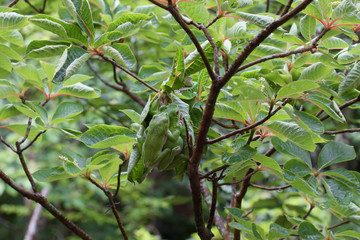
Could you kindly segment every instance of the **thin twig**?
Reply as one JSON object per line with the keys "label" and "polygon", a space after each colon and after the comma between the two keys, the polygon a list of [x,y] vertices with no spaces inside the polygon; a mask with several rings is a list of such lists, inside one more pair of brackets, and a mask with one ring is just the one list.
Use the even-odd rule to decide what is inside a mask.
{"label": "thin twig", "polygon": [[157,5],[159,7],[165,9],[163,10],[168,10],[167,6],[155,0],[148,0],[155,5]]}
{"label": "thin twig", "polygon": [[270,6],[270,0],[266,0],[266,8],[265,12],[269,12]]}
{"label": "thin twig", "polygon": [[212,25],[219,19],[223,16],[218,14],[207,26],[206,24],[206,28],[208,28]]}
{"label": "thin twig", "polygon": [[113,198],[116,198],[118,194],[120,188],[121,174],[122,169],[123,165],[127,162],[125,161],[123,161],[123,162],[119,164],[118,172],[117,181],[117,185],[115,193],[113,194]]}
{"label": "thin twig", "polygon": [[8,7],[11,8],[12,7],[20,1],[18,0],[14,0],[8,4]]}
{"label": "thin twig", "polygon": [[36,184],[29,170],[24,157],[23,152],[19,143],[16,143],[17,153],[18,156],[23,169],[31,185],[33,191],[36,193],[38,192],[38,189]]}
{"label": "thin twig", "polygon": [[306,47],[290,51],[284,53],[276,54],[271,55],[260,58],[254,61],[244,65],[238,68],[237,72],[241,71],[250,67],[266,61],[277,58],[281,58],[286,57],[290,55],[306,52],[308,51],[315,52],[316,50],[317,49],[312,46],[307,46],[309,47]]}
{"label": "thin twig", "polygon": [[282,12],[281,16],[285,15],[289,10],[293,2],[293,0],[289,0],[286,6],[285,7],[284,11]]}
{"label": "thin twig", "polygon": [[347,129],[335,131],[324,131],[323,135],[324,134],[331,134],[329,135],[334,134],[338,134],[350,132],[360,132],[360,128],[355,128],[353,129]]}
{"label": "thin twig", "polygon": [[56,208],[50,203],[47,200],[44,196],[38,193],[34,193],[22,187],[16,183],[11,179],[1,170],[0,171],[0,178],[8,185],[16,191],[25,197],[34,201],[38,203],[63,224],[71,231],[81,238],[85,240],[92,240],[92,238],[85,232],[75,224],[67,218]]}
{"label": "thin twig", "polygon": [[14,152],[16,153],[16,149],[9,143],[4,139],[2,135],[0,135],[0,141],[4,144]]}
{"label": "thin twig", "polygon": [[241,217],[242,218],[244,218],[251,214],[254,210],[255,209],[255,205],[253,205],[251,209],[243,214]]}
{"label": "thin twig", "polygon": [[[114,79],[120,86],[109,83],[105,78],[94,66],[90,61],[88,61],[86,62],[89,67],[95,74],[100,80],[102,82],[107,86],[119,91],[123,92],[140,105],[145,107],[146,103],[135,94],[130,91],[127,87],[127,85],[123,82],[119,82],[116,77],[116,74],[114,74]],[[113,65],[115,69],[115,67],[117,66]]]}
{"label": "thin twig", "polygon": [[[210,232],[211,230],[214,219],[216,208],[217,199],[218,183],[218,179],[214,179],[212,182],[212,200],[209,215],[207,226],[207,228]],[[214,178],[216,177],[216,173],[214,173]]]}
{"label": "thin twig", "polygon": [[40,132],[35,136],[36,137],[27,144],[29,145],[27,145],[20,150],[23,152],[34,144],[34,142],[36,142],[39,137],[47,131],[45,130]]}
{"label": "thin twig", "polygon": [[132,77],[134,78],[141,83],[153,91],[157,93],[158,92],[159,92],[158,90],[141,79],[136,75],[124,67],[122,66],[112,59],[109,58],[104,55],[99,53],[99,56],[106,61],[109,62],[118,68],[122,70]]}
{"label": "thin twig", "polygon": [[[350,220],[346,220],[348,221],[344,221],[337,224],[331,226],[326,229],[330,230],[337,227],[350,223]],[[321,229],[320,231],[322,231]]]}
{"label": "thin twig", "polygon": [[228,168],[230,166],[228,165],[224,165],[222,166],[221,166],[217,168],[216,168],[209,172],[201,176],[200,179],[205,179],[207,178],[214,173],[218,171],[224,170]]}
{"label": "thin twig", "polygon": [[219,65],[219,60],[218,51],[217,47],[210,34],[205,26],[206,25],[200,24],[200,26],[206,37],[210,43],[214,51],[214,62],[215,74],[216,78],[219,78],[220,74]]}
{"label": "thin twig", "polygon": [[39,9],[30,3],[29,0],[24,0],[27,4],[37,12],[40,13],[44,13],[44,9]]}
{"label": "thin twig", "polygon": [[20,145],[26,141],[29,135],[31,128],[32,120],[33,119],[29,117],[27,126],[26,131],[24,137],[19,141],[15,143]]}
{"label": "thin twig", "polygon": [[126,232],[124,228],[121,220],[117,210],[116,205],[110,192],[90,177],[86,178],[93,184],[101,190],[102,190],[107,197],[110,203],[112,211],[117,221],[118,225],[119,228],[124,238],[124,240],[128,240],[128,237]]}
{"label": "thin twig", "polygon": [[250,182],[250,186],[264,190],[270,191],[281,190],[291,187],[292,185],[289,184],[287,185],[276,187],[265,187],[251,183]]}
{"label": "thin twig", "polygon": [[224,128],[231,129],[238,129],[240,128],[236,125],[232,124],[233,125],[228,125],[221,122],[220,121],[213,118],[212,121],[220,126]]}

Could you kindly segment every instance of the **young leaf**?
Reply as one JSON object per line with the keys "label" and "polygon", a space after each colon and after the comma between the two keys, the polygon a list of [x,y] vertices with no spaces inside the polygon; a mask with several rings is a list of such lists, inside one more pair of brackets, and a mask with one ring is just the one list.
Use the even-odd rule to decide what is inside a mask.
{"label": "young leaf", "polygon": [[352,200],[353,194],[352,190],[342,182],[332,179],[327,179],[323,178],[322,181],[325,187],[326,191],[339,205],[344,206],[348,206]]}
{"label": "young leaf", "polygon": [[140,119],[140,114],[139,114],[133,110],[131,109],[127,109],[123,110],[119,110],[122,112],[127,116],[134,122],[140,124],[141,124]]}
{"label": "young leaf", "polygon": [[320,62],[319,62],[310,66],[303,70],[303,71],[301,74],[299,79],[310,80],[314,81],[321,80],[333,71],[333,69]]}
{"label": "young leaf", "polygon": [[18,29],[23,27],[27,25],[28,24],[28,20],[27,17],[24,16],[13,12],[0,12],[0,32],[7,30]]}
{"label": "young leaf", "polygon": [[341,83],[339,86],[339,95],[341,95],[345,93],[347,91],[356,88],[360,85],[360,64],[358,63],[356,63],[346,76],[346,77]]}
{"label": "young leaf", "polygon": [[100,97],[100,93],[98,89],[95,89],[85,85],[81,83],[77,83],[72,85],[63,87],[55,94],[60,95],[68,95],[77,97],[82,98],[96,98]]}
{"label": "young leaf", "polygon": [[340,142],[333,142],[326,144],[322,149],[319,155],[318,162],[319,170],[334,164],[342,162],[347,161],[353,160],[356,156],[356,154],[353,147]]}
{"label": "young leaf", "polygon": [[329,99],[324,97],[315,95],[311,95],[308,100],[317,106],[321,109],[325,111],[329,116],[336,120],[340,122],[345,122],[346,120],[344,116],[338,106],[335,101]]}
{"label": "young leaf", "polygon": [[299,81],[292,82],[283,86],[279,91],[276,98],[281,99],[279,98],[294,97],[301,96],[303,92],[311,90],[319,87],[319,85],[313,81],[307,80],[297,80]]}
{"label": "young leaf", "polygon": [[28,46],[26,52],[26,57],[24,58],[42,58],[54,56],[61,55],[69,45],[68,43],[55,41],[45,40],[33,40]]}
{"label": "young leaf", "polygon": [[88,147],[95,148],[106,148],[114,146],[123,143],[129,143],[134,141],[135,137],[135,133],[127,128],[116,126],[101,125],[97,125],[92,127],[85,132],[79,139],[81,142],[85,143]]}
{"label": "young leaf", "polygon": [[81,48],[73,45],[72,45],[66,49],[60,59],[56,69],[55,74],[53,78],[53,82],[57,84],[61,83],[65,80],[72,76],[87,60],[90,56],[88,52]]}
{"label": "young leaf", "polygon": [[298,146],[306,150],[313,152],[315,149],[315,145],[313,142],[311,135],[306,131],[297,125],[298,124],[288,122],[274,121],[266,126],[266,128],[272,130],[270,131],[281,139],[288,140]]}
{"label": "young leaf", "polygon": [[63,0],[63,2],[69,12],[72,16],[74,20],[76,20],[79,25],[84,32],[92,39],[94,39],[94,28],[92,14],[90,6],[88,0],[79,0],[75,1],[67,0]]}
{"label": "young leaf", "polygon": [[317,229],[314,225],[309,222],[305,221],[299,225],[299,231],[298,231],[301,238],[305,240],[320,240],[324,239],[324,237]]}
{"label": "young leaf", "polygon": [[308,15],[306,15],[300,19],[300,31],[302,35],[306,40],[310,40],[312,36],[316,34],[316,20],[312,17]]}
{"label": "young leaf", "polygon": [[75,116],[79,114],[83,111],[83,109],[82,105],[72,102],[62,102],[58,107],[52,118],[51,124],[54,124],[65,121],[70,118]]}
{"label": "young leaf", "polygon": [[135,57],[129,46],[126,44],[114,44],[111,46],[104,46],[103,48],[105,55],[106,55],[118,62],[119,64],[124,66],[130,69],[132,69],[135,67],[136,61]]}

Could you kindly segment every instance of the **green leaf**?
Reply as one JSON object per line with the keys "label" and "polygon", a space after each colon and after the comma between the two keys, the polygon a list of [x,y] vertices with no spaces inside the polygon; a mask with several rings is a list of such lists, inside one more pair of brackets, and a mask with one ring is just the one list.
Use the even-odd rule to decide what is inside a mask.
{"label": "green leaf", "polygon": [[85,45],[86,46],[88,45],[88,41],[86,37],[82,34],[81,29],[78,25],[74,24],[70,24],[61,20],[51,17],[47,15],[37,15],[30,18],[30,21],[36,25],[46,30],[54,33],[59,36],[65,40],[70,42],[74,42]]}
{"label": "green leaf", "polygon": [[[16,96],[17,92],[16,91],[12,86],[6,85],[0,85],[0,99],[9,97],[14,96]],[[1,63],[1,59],[0,60],[0,65]],[[0,57],[1,58],[1,55]]]}
{"label": "green leaf", "polygon": [[62,122],[81,113],[83,111],[83,107],[80,104],[72,102],[62,102],[58,107],[52,118],[51,124],[54,124]]}
{"label": "green leaf", "polygon": [[24,16],[13,12],[0,12],[0,31],[7,30],[18,29],[23,27],[27,25],[28,24],[28,20],[27,17]]}
{"label": "green leaf", "polygon": [[253,159],[261,163],[261,167],[263,167],[267,168],[272,172],[278,176],[282,178],[282,172],[283,172],[281,168],[277,162],[272,158],[263,155],[257,154],[254,157],[253,155]]}
{"label": "green leaf", "polygon": [[24,40],[21,34],[18,30],[14,30],[12,31],[2,31],[0,36],[0,40],[2,39],[8,42],[10,42],[15,45],[20,46],[24,45]]}
{"label": "green leaf", "polygon": [[12,68],[12,64],[10,60],[5,56],[4,55],[0,55],[0,70],[2,69],[8,72],[11,72]]}
{"label": "green leaf", "polygon": [[333,71],[333,69],[320,62],[313,64],[305,69],[304,69],[299,78],[301,80],[303,79],[308,80],[312,80],[314,81],[321,80]]}
{"label": "green leaf", "polygon": [[70,77],[70,78],[65,81],[64,86],[69,86],[79,83],[83,82],[92,78],[94,77],[92,76],[91,76],[80,74],[75,74]]}
{"label": "green leaf", "polygon": [[194,22],[199,23],[205,23],[209,21],[209,13],[205,6],[203,2],[198,2],[190,1],[192,2],[186,1],[181,1],[179,4],[180,10],[181,10],[185,11],[186,15],[194,21]]}
{"label": "green leaf", "polygon": [[279,138],[274,137],[272,138],[271,139],[271,143],[274,147],[275,149],[281,153],[295,157],[302,160],[310,167],[312,166],[309,152],[289,141],[284,142],[279,139]]}
{"label": "green leaf", "polygon": [[119,110],[122,112],[127,116],[134,122],[140,124],[141,124],[140,119],[140,114],[139,114],[133,110],[131,109],[127,109],[123,110]]}
{"label": "green leaf", "polygon": [[22,57],[15,51],[11,48],[2,44],[0,44],[0,54],[3,55],[4,55],[17,61],[23,61]]}
{"label": "green leaf", "polygon": [[233,165],[251,158],[258,152],[253,148],[247,145],[246,145],[242,147],[236,152],[236,154],[233,153],[229,154],[224,154],[222,160],[224,164]]}
{"label": "green leaf", "polygon": [[303,92],[311,90],[319,87],[320,86],[316,83],[312,81],[308,80],[297,80],[299,81],[292,82],[281,87],[277,95],[277,98],[280,99],[280,98],[293,97],[301,96]]}
{"label": "green leaf", "polygon": [[174,57],[171,74],[170,75],[168,80],[166,83],[166,85],[171,87],[174,91],[175,90],[182,88],[185,84],[184,83],[184,74],[185,68],[184,55],[181,49],[179,48],[177,48],[177,52],[175,57]]}
{"label": "green leaf", "polygon": [[57,92],[57,95],[68,95],[77,97],[82,98],[96,98],[100,97],[100,93],[98,89],[95,89],[87,86],[81,83],[77,83],[72,85],[63,87]]}
{"label": "green leaf", "polygon": [[63,167],[55,167],[50,169],[45,169],[39,170],[33,173],[32,175],[36,180],[44,182],[50,182],[58,180],[70,178],[75,177],[71,175],[67,173],[66,173]]}
{"label": "green leaf", "polygon": [[26,52],[26,57],[24,58],[41,58],[50,57],[54,56],[61,55],[69,45],[69,44],[62,42],[46,40],[33,40],[28,46]]}
{"label": "green leaf", "polygon": [[10,104],[6,104],[0,108],[0,121],[6,120],[6,119],[22,114],[13,106],[15,105]]}
{"label": "green leaf", "polygon": [[325,111],[329,116],[336,120],[340,122],[345,122],[346,120],[344,116],[338,106],[335,101],[329,99],[321,96],[311,95],[308,101],[312,102],[313,104],[317,106],[321,109]]}
{"label": "green leaf", "polygon": [[338,56],[337,61],[340,64],[347,64],[355,62],[359,59],[360,59],[360,54],[351,54],[347,52],[344,52],[342,53]]}
{"label": "green leaf", "polygon": [[117,126],[101,125],[97,125],[92,127],[85,132],[79,139],[81,142],[85,143],[88,147],[95,148],[106,148],[115,146],[122,143],[129,143],[134,141],[135,137],[135,133],[127,128]]}
{"label": "green leaf", "polygon": [[230,15],[232,15],[236,16],[236,17],[253,24],[261,27],[264,28],[266,27],[274,21],[275,20],[271,17],[263,15],[254,14],[242,12],[237,12]]}
{"label": "green leaf", "polygon": [[229,224],[231,227],[242,231],[245,233],[243,234],[249,235],[249,239],[255,239],[260,240],[265,239],[265,233],[263,229],[258,225],[249,221],[248,221],[241,219],[237,219],[237,222],[233,222]]}
{"label": "green leaf", "polygon": [[14,106],[18,111],[22,113],[31,118],[32,118],[36,119],[35,118],[39,117],[38,113],[36,112],[30,107],[24,104],[16,103],[15,102]]}
{"label": "green leaf", "polygon": [[301,111],[295,111],[294,113],[295,115],[299,120],[300,121],[304,123],[308,126],[310,130],[316,134],[323,134],[324,130],[324,126],[322,122],[316,117],[308,113]]}
{"label": "green leaf", "polygon": [[136,60],[134,55],[130,48],[127,44],[114,44],[111,46],[105,46],[102,48],[104,51],[105,55],[110,56],[108,57],[112,58],[121,65],[122,65],[130,69],[134,68],[136,64]]}
{"label": "green leaf", "polygon": [[36,82],[39,87],[43,88],[43,84],[40,77],[39,72],[35,67],[34,65],[23,65],[21,66],[15,67],[15,69],[14,69],[23,79],[28,80],[32,80]]}
{"label": "green leaf", "polygon": [[283,227],[275,223],[272,223],[270,226],[269,236],[269,240],[273,240],[276,239],[276,240],[287,237],[290,233],[290,230]]}
{"label": "green leaf", "polygon": [[334,180],[335,179],[327,179],[323,178],[322,181],[325,187],[327,194],[329,194],[336,202],[342,206],[348,206],[352,200],[353,194],[352,190],[342,182]]}
{"label": "green leaf", "polygon": [[[10,124],[12,125],[8,125],[4,126],[7,127],[5,128],[21,136],[24,136],[27,130],[27,124]],[[33,140],[35,137],[40,131],[34,127],[31,127],[28,137],[29,140]],[[40,139],[36,140],[39,141]]]}
{"label": "green leaf", "polygon": [[245,119],[244,118],[241,113],[236,110],[233,108],[225,104],[221,103],[217,103],[215,108],[214,117],[224,118],[228,119],[239,120],[241,121]]}
{"label": "green leaf", "polygon": [[346,76],[346,77],[341,83],[339,86],[339,95],[341,95],[347,91],[359,87],[360,83],[360,64],[358,63],[356,63]]}
{"label": "green leaf", "polygon": [[332,37],[325,40],[321,43],[321,46],[325,47],[329,49],[343,49],[349,47],[349,44],[345,41],[340,38],[336,37]]}
{"label": "green leaf", "polygon": [[350,238],[360,239],[360,236],[359,232],[352,230],[349,230],[345,231],[337,233],[336,234],[335,236],[338,237],[352,237]]}
{"label": "green leaf", "polygon": [[334,164],[342,162],[347,161],[353,160],[356,156],[353,146],[350,146],[340,142],[333,142],[326,144],[322,149],[319,155],[318,162],[319,170]]}
{"label": "green leaf", "polygon": [[65,28],[63,25],[67,24],[66,23],[62,21],[52,17],[45,15],[37,15],[30,18],[31,23],[32,23],[38,26],[55,34],[61,37],[62,38],[67,38],[67,33]]}
{"label": "green leaf", "polygon": [[88,0],[78,0],[74,1],[68,0],[63,0],[64,5],[72,16],[74,20],[76,20],[79,25],[84,32],[90,37],[94,40],[94,28],[92,14],[90,6]]}
{"label": "green leaf", "polygon": [[298,146],[306,150],[313,152],[315,149],[315,145],[313,142],[311,135],[306,131],[297,125],[298,124],[288,122],[274,121],[266,126],[266,128],[270,129],[272,133],[279,137],[280,139],[284,140],[288,140]]}
{"label": "green leaf", "polygon": [[298,232],[301,238],[305,240],[317,240],[324,239],[324,237],[317,229],[314,225],[309,222],[305,221],[299,225],[299,229]]}
{"label": "green leaf", "polygon": [[313,17],[306,15],[300,19],[300,31],[302,35],[306,40],[310,40],[312,36],[316,34],[316,21]]}
{"label": "green leaf", "polygon": [[81,48],[73,45],[72,45],[66,49],[60,59],[56,69],[54,77],[52,81],[57,84],[61,83],[65,80],[72,76],[87,60],[90,56],[88,52]]}
{"label": "green leaf", "polygon": [[151,17],[147,15],[138,13],[123,13],[121,16],[111,23],[107,29],[107,32],[110,32],[115,30],[120,27],[121,27],[122,24],[129,23],[136,24],[140,22],[140,21],[149,20]]}
{"label": "green leaf", "polygon": [[312,173],[312,171],[306,163],[297,159],[292,159],[288,161],[287,161],[284,166],[284,170],[290,171],[299,177],[304,177],[307,175]]}

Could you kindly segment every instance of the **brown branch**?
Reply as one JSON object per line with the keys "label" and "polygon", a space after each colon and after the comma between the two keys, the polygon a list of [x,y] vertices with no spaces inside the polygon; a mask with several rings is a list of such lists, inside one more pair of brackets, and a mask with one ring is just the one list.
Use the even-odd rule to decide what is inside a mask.
{"label": "brown branch", "polygon": [[241,179],[237,181],[234,181],[230,183],[219,183],[218,185],[219,187],[225,185],[235,185],[247,180],[250,179],[251,176],[258,172],[258,170],[255,170],[253,171],[248,174],[247,174]]}
{"label": "brown branch", "polygon": [[14,152],[16,153],[16,149],[9,143],[4,139],[2,135],[0,135],[0,141],[10,149]]}
{"label": "brown branch", "polygon": [[16,191],[25,197],[38,203],[56,218],[65,226],[71,231],[81,238],[85,240],[93,240],[90,236],[71,221],[67,218],[56,208],[50,203],[47,200],[44,196],[38,193],[34,193],[22,187],[16,183],[11,179],[1,170],[0,171],[0,177],[5,183],[11,187]]}
{"label": "brown branch", "polygon": [[235,125],[234,124],[230,125],[225,124],[220,121],[213,118],[212,121],[220,126],[224,128],[231,129],[239,129],[239,127]]}
{"label": "brown branch", "polygon": [[265,12],[269,12],[270,4],[270,0],[266,0],[266,8]]}
{"label": "brown branch", "polygon": [[242,218],[244,218],[251,214],[254,210],[255,209],[255,205],[253,205],[251,209],[243,214],[241,217]]}
{"label": "brown branch", "polygon": [[264,190],[271,191],[278,190],[282,190],[290,187],[293,186],[289,184],[287,185],[276,187],[265,187],[251,183],[250,182],[250,186],[255,187],[253,188],[258,188]]}
{"label": "brown branch", "polygon": [[228,165],[224,165],[222,166],[221,166],[217,168],[216,168],[209,172],[201,176],[200,179],[205,179],[207,178],[214,173],[218,171],[224,170],[228,168],[230,166]]}
{"label": "brown branch", "polygon": [[[247,190],[250,185],[250,181],[252,174],[250,173],[257,172],[251,168],[247,170],[246,176],[250,176],[244,180],[241,185],[240,190],[235,196],[235,207],[241,209],[242,205],[242,201],[246,194]],[[236,229],[234,229],[234,235],[233,239],[236,240],[240,240],[240,230]]]}
{"label": "brown branch", "polygon": [[93,184],[101,190],[102,190],[107,197],[110,203],[112,211],[115,217],[118,224],[118,226],[124,238],[124,240],[128,240],[128,237],[126,232],[124,228],[121,220],[117,210],[115,202],[114,202],[112,194],[106,189],[95,181],[90,177],[86,178]]}
{"label": "brown branch", "polygon": [[204,51],[201,46],[196,37],[188,26],[184,21],[181,15],[176,8],[177,7],[172,4],[171,0],[168,0],[168,10],[174,18],[179,24],[187,34],[192,41],[200,55],[202,59],[210,77],[213,81],[214,81],[218,80],[213,71],[210,63]]}
{"label": "brown branch", "polygon": [[208,40],[214,51],[214,61],[215,77],[218,78],[219,78],[220,74],[219,65],[219,60],[218,51],[217,47],[210,34],[205,26],[206,25],[200,24],[201,29],[204,33],[204,34]]}
{"label": "brown branch", "polygon": [[26,131],[24,136],[21,140],[16,142],[16,144],[19,144],[20,145],[26,141],[29,135],[31,128],[32,120],[33,119],[29,117],[27,126]]}
{"label": "brown branch", "polygon": [[271,147],[264,155],[268,157],[272,155],[272,154],[276,152],[276,149],[273,147]]}
{"label": "brown branch", "polygon": [[215,139],[209,140],[208,139],[207,144],[212,144],[240,133],[253,129],[258,126],[265,122],[269,119],[275,114],[284,106],[286,105],[289,100],[290,99],[285,99],[285,100],[278,108],[271,112],[269,112],[269,114],[261,120],[253,124],[252,124],[240,129],[238,129],[227,134],[222,135],[222,136]]}
{"label": "brown branch", "polygon": [[37,12],[40,13],[44,13],[44,9],[39,9],[30,3],[29,0],[24,0],[27,4]]}
{"label": "brown branch", "polygon": [[118,194],[120,188],[121,174],[122,168],[126,162],[127,161],[123,161],[123,162],[119,164],[118,172],[117,181],[117,185],[115,193],[113,194],[113,198],[116,198]]}
{"label": "brown branch", "polygon": [[[350,220],[346,220],[348,221],[344,221],[337,224],[331,226],[326,229],[330,230],[337,227],[350,223]],[[320,231],[322,231],[321,229]]]}
{"label": "brown branch", "polygon": [[[217,228],[222,236],[224,240],[229,240],[231,239],[229,233],[230,233],[225,227],[225,220],[217,213],[219,212],[215,212],[214,221],[215,224]],[[209,200],[210,198],[211,200],[211,194],[208,188],[203,180],[201,180],[201,192],[206,204],[210,210],[211,204]]]}
{"label": "brown branch", "polygon": [[141,83],[153,91],[157,93],[158,92],[159,92],[158,90],[141,79],[136,75],[127,69],[122,66],[112,59],[111,59],[100,53],[99,52],[99,56],[106,61],[111,63],[113,65],[122,70],[129,75],[134,78]]}
{"label": "brown branch", "polygon": [[149,0],[150,2],[159,7],[165,9],[163,10],[168,10],[168,7],[165,5],[155,0]]}
{"label": "brown branch", "polygon": [[[339,109],[342,109],[347,107],[355,103],[360,100],[360,95],[357,96],[357,97],[351,100],[350,100],[339,106]],[[329,119],[329,115],[325,115],[319,119],[322,121],[323,121],[327,119],[328,117]]]}
{"label": "brown branch", "polygon": [[260,58],[254,61],[244,65],[238,68],[237,72],[238,72],[250,67],[266,61],[277,58],[281,58],[286,57],[290,55],[301,53],[309,51],[314,52],[316,52],[316,48],[313,47],[315,46],[309,46],[307,47],[306,47],[290,51],[284,53],[276,54],[271,55]]}
{"label": "brown branch", "polygon": [[323,135],[324,134],[331,134],[329,135],[334,134],[338,134],[350,132],[360,132],[360,128],[355,128],[353,129],[347,129],[335,131],[324,131]]}
{"label": "brown branch", "polygon": [[238,56],[225,74],[220,80],[219,88],[222,88],[231,78],[235,74],[237,70],[241,65],[247,58],[256,47],[260,45],[260,43],[264,41],[267,37],[279,27],[307,7],[313,0],[303,0],[300,4],[284,15],[278,18],[271,23],[256,36],[244,49]]}
{"label": "brown branch", "polygon": [[39,137],[47,131],[45,130],[40,132],[35,136],[35,138],[29,142],[29,144],[22,148],[21,151],[23,152],[34,144]]}
{"label": "brown branch", "polygon": [[[312,203],[311,202],[310,207],[309,209],[304,216],[301,218],[304,220],[308,217],[313,209],[314,209],[315,205]],[[297,225],[293,225],[291,228],[291,230],[295,230],[297,227]]]}
{"label": "brown branch", "polygon": [[286,6],[285,7],[284,11],[282,12],[281,16],[286,15],[284,14],[288,13],[289,10],[293,2],[293,0],[289,0]]}
{"label": "brown branch", "polygon": [[135,94],[128,89],[126,84],[123,82],[119,82],[116,77],[116,74],[114,77],[115,80],[120,86],[109,83],[105,78],[95,67],[90,61],[88,61],[86,62],[89,67],[95,74],[100,80],[102,82],[107,86],[116,90],[119,91],[123,92],[140,105],[143,106],[147,105],[146,104],[144,101]]}
{"label": "brown branch", "polygon": [[11,8],[12,7],[20,1],[18,0],[14,0],[8,4],[8,7]]}
{"label": "brown branch", "polygon": [[23,152],[21,149],[20,144],[16,143],[17,150],[17,154],[21,163],[23,169],[31,185],[32,189],[34,193],[38,193],[38,189],[36,184],[29,170],[24,157]]}
{"label": "brown branch", "polygon": [[[207,228],[210,232],[211,230],[214,219],[216,208],[217,198],[218,186],[218,179],[214,179],[212,182],[212,198],[210,210],[208,219]],[[216,177],[216,173],[213,173],[214,177]]]}
{"label": "brown branch", "polygon": [[219,19],[223,16],[219,14],[210,22],[210,23],[206,25],[206,28],[208,28],[212,25]]}

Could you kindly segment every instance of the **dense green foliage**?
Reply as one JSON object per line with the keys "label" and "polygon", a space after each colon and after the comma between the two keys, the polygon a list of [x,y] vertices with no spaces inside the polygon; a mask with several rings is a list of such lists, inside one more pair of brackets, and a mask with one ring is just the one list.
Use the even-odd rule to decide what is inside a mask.
{"label": "dense green foliage", "polygon": [[[0,239],[19,239],[30,235],[35,226],[37,239],[116,239],[265,239],[360,239],[360,196],[359,131],[360,69],[359,58],[360,4],[355,0],[226,0],[152,0],[148,1],[114,0],[52,0],[16,1],[0,0],[0,128],[0,223]],[[41,215],[36,218],[35,201],[43,207]]]}

